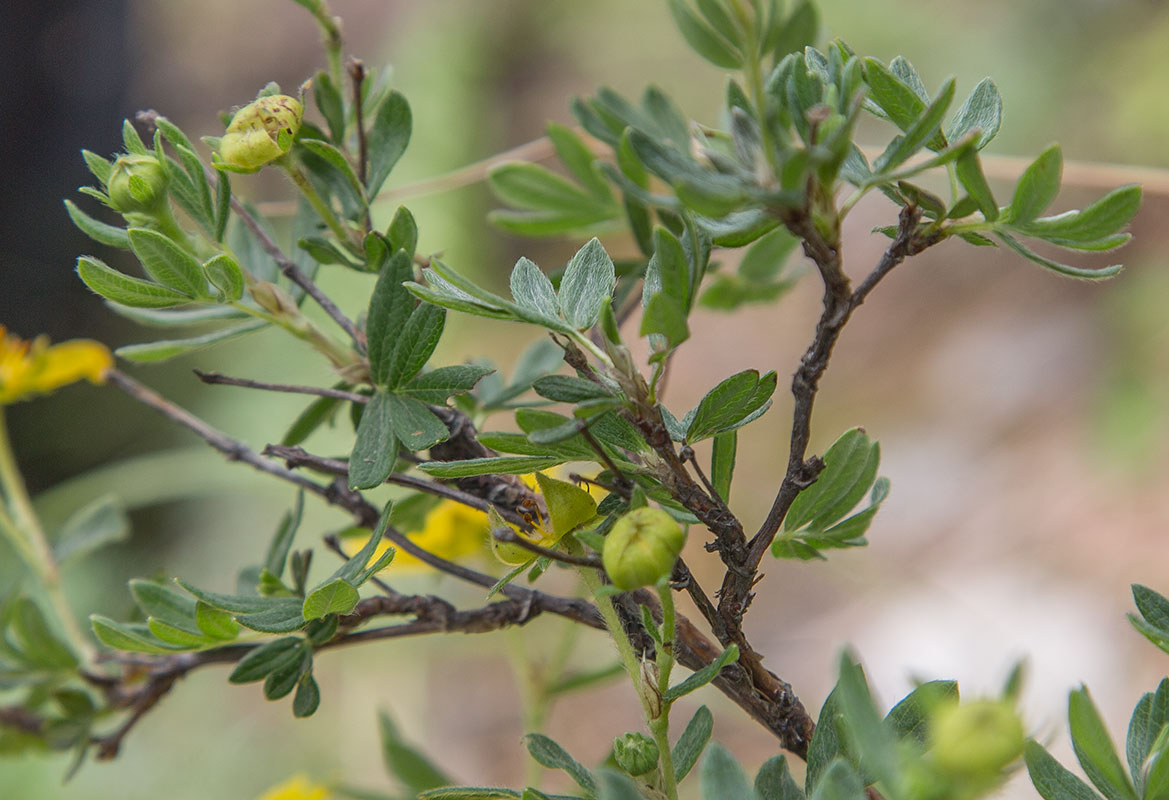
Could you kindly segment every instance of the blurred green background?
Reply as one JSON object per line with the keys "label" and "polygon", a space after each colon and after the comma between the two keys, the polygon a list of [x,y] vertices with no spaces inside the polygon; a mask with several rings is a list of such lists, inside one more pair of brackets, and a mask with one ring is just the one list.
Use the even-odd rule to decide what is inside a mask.
{"label": "blurred green background", "polygon": [[[905,692],[910,676],[959,678],[967,694],[993,688],[1017,657],[1029,656],[1033,673],[1026,700],[1036,732],[1058,731],[1067,688],[1084,679],[1118,731],[1134,701],[1166,668],[1123,621],[1130,581],[1167,589],[1169,332],[1163,308],[1169,294],[1164,188],[1148,192],[1120,278],[1102,287],[1060,280],[1007,255],[949,243],[901,267],[856,316],[822,385],[813,443],[820,451],[844,429],[860,423],[881,442],[894,492],[870,532],[871,547],[819,564],[769,563],[748,627],[751,638],[811,708],[828,692],[839,646],[855,644],[886,704]],[[88,179],[77,151],[115,152],[121,119],[142,108],[157,108],[194,136],[218,132],[217,112],[248,101],[270,79],[292,91],[322,62],[315,26],[291,0],[73,1],[17,5],[0,41],[5,80],[0,137],[6,180],[0,224],[0,321],[22,335],[89,336],[115,344],[146,340],[151,333],[114,320],[71,274],[76,254],[87,252],[117,261],[72,230],[60,202]],[[320,658],[321,712],[294,725],[286,702],[266,703],[255,686],[227,687],[225,669],[207,669],[188,678],[140,725],[114,764],[90,765],[63,787],[64,758],[0,760],[3,798],[248,798],[294,771],[384,790],[374,715],[382,707],[462,781],[517,784],[522,778],[521,722],[511,664],[519,647],[539,653],[562,626],[543,618],[519,635],[385,643]],[[332,0],[344,23],[348,51],[374,67],[389,61],[414,113],[414,140],[388,185],[390,192],[539,137],[547,119],[569,122],[568,98],[606,84],[634,96],[650,81],[662,87],[695,119],[716,124],[724,76],[688,51],[658,0],[435,0]],[[991,74],[1005,99],[1004,128],[989,153],[1028,156],[1059,139],[1068,160],[1168,167],[1169,6],[1152,0],[934,0],[822,0],[825,30],[868,56],[910,58],[933,90],[956,73],[960,95]],[[76,608],[121,617],[130,611],[127,578],[175,573],[225,589],[236,564],[256,559],[293,493],[215,455],[114,390],[79,385],[8,414],[21,462],[50,522],[103,490],[145,500],[134,512],[134,538],[68,575]],[[134,375],[257,448],[278,439],[301,401],[198,384],[192,367],[285,382],[329,383],[328,368],[273,331]],[[818,291],[808,280],[778,305],[728,316],[702,311],[676,363],[667,403],[684,412],[717,380],[746,367],[791,372],[818,314]],[[578,243],[516,240],[493,231],[483,219],[493,202],[484,186],[407,199],[421,227],[421,248],[498,287],[521,253],[547,268],[561,264]],[[774,409],[741,440],[735,495],[748,527],[763,517],[786,454],[789,403],[780,392]],[[559,705],[548,726],[585,760],[601,758],[612,736],[638,725],[636,703],[623,685]],[[451,317],[439,357],[449,363],[485,355],[506,367],[532,338],[531,330]],[[867,231],[892,219],[893,207],[877,196],[850,217],[845,263],[858,275],[876,261],[884,244]],[[706,693],[717,713],[716,734],[754,767],[772,753],[774,743],[735,708]],[[370,280],[329,270],[320,281],[352,316],[362,309]],[[234,181],[235,190],[260,201],[289,198],[289,186],[263,175]],[[342,515],[311,503],[299,546],[345,522]],[[401,577],[407,590],[451,593],[470,605],[480,598],[431,575]],[[345,452],[350,431],[340,428],[311,440],[314,452]],[[1060,209],[1089,203],[1103,188],[1067,185]],[[0,587],[14,573],[12,554],[0,551]],[[584,634],[589,659],[602,660],[601,638]],[[889,133],[874,123],[863,134],[876,144]],[[616,236],[610,250],[632,249]]]}

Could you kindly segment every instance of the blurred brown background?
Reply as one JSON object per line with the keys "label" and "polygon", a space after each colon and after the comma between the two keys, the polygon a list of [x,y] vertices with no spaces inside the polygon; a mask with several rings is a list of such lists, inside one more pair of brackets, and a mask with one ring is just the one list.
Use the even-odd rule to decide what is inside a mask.
{"label": "blurred brown background", "polygon": [[[870,532],[871,547],[810,564],[769,562],[748,626],[752,639],[811,708],[829,689],[839,648],[855,646],[886,705],[906,692],[911,677],[955,677],[970,696],[995,690],[1016,658],[1031,664],[1026,704],[1034,731],[1067,752],[1063,720],[1067,689],[1086,681],[1118,737],[1134,703],[1165,671],[1165,657],[1127,627],[1131,581],[1169,592],[1168,395],[1164,197],[1151,192],[1134,226],[1137,240],[1117,255],[1129,269],[1103,286],[1067,281],[1001,252],[948,243],[898,268],[850,323],[823,384],[813,433],[817,451],[858,423],[880,441],[893,492]],[[23,335],[90,336],[116,344],[147,339],[152,332],[113,320],[71,273],[80,251],[116,260],[72,230],[59,200],[89,179],[77,151],[115,152],[121,119],[141,108],[158,108],[194,137],[218,132],[217,111],[245,102],[270,79],[291,91],[322,62],[315,27],[289,0],[173,2],[65,0],[14,4],[0,41],[4,75],[0,144],[5,170],[0,321]],[[226,687],[224,669],[194,674],[143,722],[115,764],[88,767],[62,788],[63,760],[0,761],[6,798],[248,798],[297,769],[375,789],[387,789],[377,750],[374,711],[389,708],[412,736],[467,783],[516,785],[522,778],[521,723],[511,663],[518,648],[541,653],[560,633],[557,621],[540,619],[520,635],[388,643],[319,659],[322,711],[293,725],[287,703],[265,703],[257,687]],[[570,121],[566,99],[606,84],[635,97],[648,81],[661,85],[695,119],[716,124],[723,76],[687,51],[661,2],[534,0],[334,0],[351,52],[373,66],[389,61],[414,110],[414,141],[390,182],[391,191],[541,136],[545,120]],[[935,89],[953,73],[963,94],[989,73],[1005,97],[1005,127],[989,153],[1027,156],[1058,139],[1067,159],[1167,167],[1169,7],[1149,0],[911,1],[823,0],[826,32],[883,61],[904,53]],[[255,560],[292,493],[220,460],[113,391],[83,386],[10,410],[10,424],[33,489],[40,491],[74,478],[41,498],[50,519],[96,492],[114,489],[133,498],[184,497],[138,508],[134,539],[71,577],[77,609],[120,616],[129,610],[125,578],[172,573],[223,584],[222,552]],[[742,368],[776,369],[782,378],[775,408],[741,438],[734,502],[749,528],[763,518],[785,458],[790,408],[783,384],[806,344],[818,310],[818,289],[810,278],[777,305],[727,315],[701,311],[675,366],[666,403],[683,413],[715,382]],[[278,438],[299,401],[197,385],[192,366],[286,382],[328,382],[327,370],[273,332],[136,375],[257,447]],[[551,269],[573,252],[574,242],[519,241],[493,232],[483,219],[492,199],[482,185],[407,201],[421,225],[423,251],[444,250],[448,262],[500,288],[519,254]],[[623,684],[559,705],[548,727],[584,760],[600,758],[611,737],[638,724],[636,702]],[[486,354],[508,367],[533,331],[452,317],[440,356],[451,362]],[[700,698],[716,708],[716,734],[753,768],[773,752],[773,742],[733,707],[709,691]],[[845,262],[857,276],[875,263],[884,244],[868,230],[893,220],[894,208],[878,195],[851,217]],[[360,310],[369,280],[329,271],[320,280],[352,315]],[[256,200],[285,198],[289,188],[262,175],[233,185]],[[429,575],[403,578],[412,590],[451,592],[470,605],[482,598]],[[299,544],[344,522],[335,512],[313,506]],[[1090,203],[1103,189],[1068,185],[1057,210]],[[580,647],[595,664],[606,658],[602,639],[585,633]],[[317,451],[344,451],[344,429],[312,441]],[[875,123],[865,129],[866,142],[890,135]],[[12,563],[0,553],[0,581]]]}

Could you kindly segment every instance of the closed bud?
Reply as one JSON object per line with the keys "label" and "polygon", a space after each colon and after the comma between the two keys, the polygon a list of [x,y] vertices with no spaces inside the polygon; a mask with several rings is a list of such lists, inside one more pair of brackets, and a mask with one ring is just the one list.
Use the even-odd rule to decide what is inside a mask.
{"label": "closed bud", "polygon": [[930,735],[935,761],[943,771],[955,777],[970,781],[992,783],[1010,763],[1023,752],[1025,735],[1022,722],[1012,703],[999,700],[982,700],[964,704],[949,704],[937,710],[931,721]]}
{"label": "closed bud", "polygon": [[638,776],[649,772],[657,766],[660,753],[658,746],[652,739],[639,732],[631,732],[615,738],[613,745],[613,756],[618,766],[632,776]]}
{"label": "closed bud", "polygon": [[111,206],[120,213],[154,214],[160,211],[167,201],[167,190],[169,179],[164,167],[154,156],[139,154],[124,154],[115,159],[106,188]]}
{"label": "closed bud", "polygon": [[653,584],[670,574],[684,544],[686,536],[680,525],[665,511],[652,507],[642,507],[630,511],[618,520],[607,535],[603,546],[602,559],[605,570],[613,584],[619,589],[626,591]]}
{"label": "closed bud", "polygon": [[259,282],[250,287],[249,291],[256,303],[263,309],[274,315],[282,317],[300,317],[299,309],[292,297],[282,288],[270,282]]}
{"label": "closed bud", "polygon": [[237,111],[219,144],[219,158],[226,165],[247,171],[253,171],[287,154],[291,148],[294,137],[300,127],[304,106],[295,98],[285,95],[271,95],[256,100]]}

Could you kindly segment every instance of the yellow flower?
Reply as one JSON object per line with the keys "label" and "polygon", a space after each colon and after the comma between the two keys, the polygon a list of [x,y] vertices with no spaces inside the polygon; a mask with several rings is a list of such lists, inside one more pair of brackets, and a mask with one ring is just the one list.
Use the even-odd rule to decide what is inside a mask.
{"label": "yellow flower", "polygon": [[105,374],[113,365],[112,355],[104,345],[90,340],[72,340],[50,346],[47,336],[40,336],[30,342],[8,333],[6,328],[0,324],[0,405],[8,405],[36,394],[48,393],[68,384],[84,379],[94,383],[104,383]]}
{"label": "yellow flower", "polygon": [[[407,531],[406,535],[420,547],[433,554],[449,560],[457,560],[466,556],[481,552],[489,532],[486,514],[452,500],[444,500],[428,513],[420,530]],[[396,570],[422,570],[431,569],[423,561],[397,547],[397,553],[388,568]],[[368,563],[373,563],[393,544],[383,539]],[[364,540],[349,539],[345,548],[354,553],[364,544]]]}
{"label": "yellow flower", "polygon": [[299,774],[271,788],[256,799],[259,800],[325,800],[328,795],[327,787],[311,782],[306,776]]}

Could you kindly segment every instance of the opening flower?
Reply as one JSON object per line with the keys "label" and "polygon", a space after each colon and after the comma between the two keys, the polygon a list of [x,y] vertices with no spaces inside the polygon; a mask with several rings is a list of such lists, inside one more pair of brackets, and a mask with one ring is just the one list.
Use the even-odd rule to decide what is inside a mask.
{"label": "opening flower", "polygon": [[35,395],[48,393],[68,384],[84,379],[96,384],[103,383],[107,372],[113,365],[112,355],[104,345],[92,340],[71,340],[51,346],[47,337],[40,336],[29,342],[7,332],[5,327],[0,324],[0,405],[8,405]]}
{"label": "opening flower", "polygon": [[300,127],[304,107],[298,99],[285,95],[270,95],[256,100],[236,112],[219,144],[219,157],[227,167],[246,172],[254,171],[289,152],[296,134]]}

